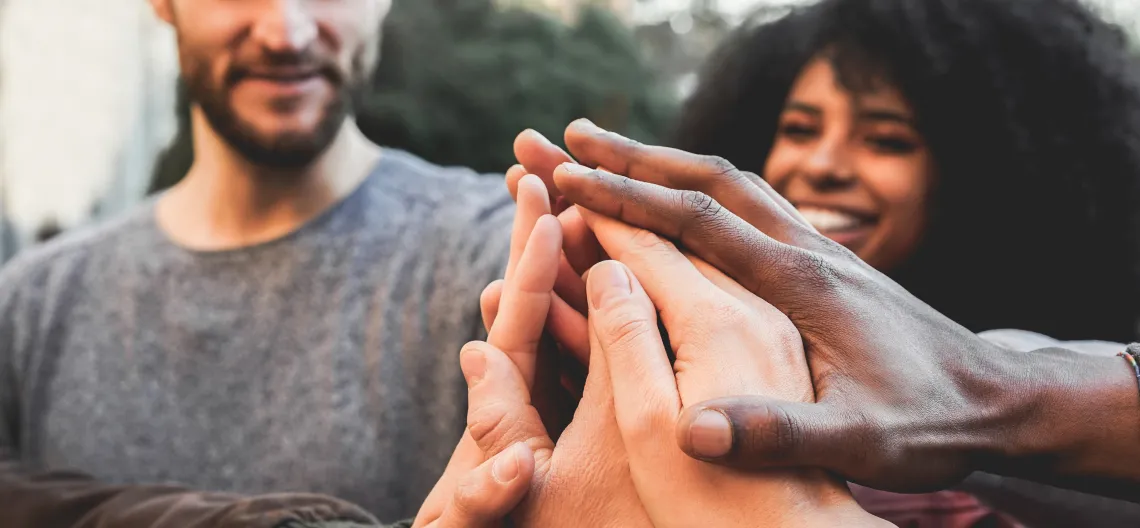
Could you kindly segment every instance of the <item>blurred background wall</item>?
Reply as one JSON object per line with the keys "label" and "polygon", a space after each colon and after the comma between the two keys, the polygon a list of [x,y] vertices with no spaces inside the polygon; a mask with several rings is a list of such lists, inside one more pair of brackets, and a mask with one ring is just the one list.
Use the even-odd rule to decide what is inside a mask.
{"label": "blurred background wall", "polygon": [[[648,141],[664,131],[678,102],[691,90],[700,61],[743,16],[759,9],[775,15],[798,0],[397,0],[385,31],[382,63],[360,116],[362,129],[377,141],[415,152],[437,163],[464,165],[495,173],[510,164],[510,140],[521,128],[532,127],[557,138],[566,122],[581,115]],[[185,101],[179,101],[176,58],[172,32],[155,20],[144,0],[0,0],[0,262],[38,239],[122,211],[177,180],[191,161]],[[1098,0],[1094,3],[1127,27],[1140,29],[1140,3],[1136,0]]]}

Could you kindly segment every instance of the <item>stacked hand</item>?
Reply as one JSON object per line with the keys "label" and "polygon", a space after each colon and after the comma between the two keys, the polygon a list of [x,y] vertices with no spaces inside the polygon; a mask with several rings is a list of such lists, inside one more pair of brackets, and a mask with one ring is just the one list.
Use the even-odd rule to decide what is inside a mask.
{"label": "stacked hand", "polygon": [[[556,525],[574,523],[636,525],[874,524],[855,504],[842,484],[819,470],[880,489],[911,491],[941,489],[978,470],[1063,481],[1070,476],[1087,489],[1115,482],[1117,495],[1133,496],[1140,471],[1116,461],[1140,456],[1135,382],[1116,358],[1088,357],[1058,349],[1022,354],[994,346],[947,319],[813,229],[762,180],[721,160],[637,143],[579,121],[568,128],[565,141],[577,161],[532,131],[515,142],[520,165],[508,172],[507,183],[520,204],[507,280],[490,286],[482,299],[490,342],[469,345],[462,362],[471,388],[469,432],[421,515],[419,524],[453,518],[489,523],[527,492],[511,516],[521,524]],[[461,477],[477,484],[489,461],[512,455],[524,470],[533,451],[535,463],[528,491],[480,491],[478,486],[455,487]],[[583,382],[581,371],[557,367],[560,354],[589,366],[577,412],[556,444],[552,438],[566,424],[549,402],[571,402]],[[677,360],[671,366],[657,324],[658,312]],[[1108,429],[1088,428],[1091,419]]]}
{"label": "stacked hand", "polygon": [[[842,483],[818,471],[740,473],[689,458],[678,446],[672,430],[685,405],[715,397],[752,395],[811,402],[813,395],[799,334],[783,314],[704,262],[686,256],[658,236],[584,210],[566,209],[555,222],[546,186],[539,178],[512,173],[508,179],[519,205],[513,240],[511,259],[505,281],[491,285],[482,298],[489,342],[469,344],[460,357],[470,388],[468,431],[445,475],[420,514],[417,525],[473,518],[464,512],[493,510],[470,506],[476,485],[455,488],[462,474],[479,474],[487,459],[534,452],[533,478],[529,494],[510,515],[519,525],[716,526],[873,524],[877,522],[856,506]],[[535,384],[537,365],[556,352],[542,346],[544,328],[558,339],[564,351],[590,363],[581,401],[572,420],[555,445],[531,396],[545,390]],[[657,312],[670,335],[677,362],[671,366],[657,324]],[[567,244],[590,251],[558,252],[562,231],[572,235]],[[713,412],[697,422],[724,422],[725,416]],[[589,267],[605,253],[618,260]],[[585,284],[578,274],[577,266],[587,268]]]}
{"label": "stacked hand", "polygon": [[[765,396],[725,398],[689,406],[678,425],[680,445],[693,457],[739,468],[820,467],[860,484],[893,491],[922,491],[946,488],[976,470],[1028,478],[1136,500],[1140,495],[1140,466],[1119,462],[1140,458],[1140,400],[1136,396],[1136,381],[1120,358],[1090,356],[1055,347],[1028,354],[997,347],[943,316],[840,246],[812,229],[789,204],[756,175],[740,171],[722,159],[640,144],[580,120],[569,127],[564,140],[579,164],[532,132],[521,135],[515,147],[521,161],[543,168],[561,159],[547,184],[560,190],[560,201],[643,228],[680,244],[786,314],[802,336],[816,402],[782,401]],[[688,432],[705,409],[723,413],[731,422],[698,444]],[[567,250],[588,245],[571,239],[579,232],[565,229]]]}

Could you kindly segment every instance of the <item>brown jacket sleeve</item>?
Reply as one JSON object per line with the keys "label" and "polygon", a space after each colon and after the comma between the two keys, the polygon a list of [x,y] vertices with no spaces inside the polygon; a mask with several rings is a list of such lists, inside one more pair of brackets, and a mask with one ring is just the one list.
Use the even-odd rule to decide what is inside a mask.
{"label": "brown jacket sleeve", "polygon": [[119,486],[100,483],[85,475],[73,472],[23,473],[13,464],[0,462],[0,524],[7,528],[337,528],[376,527],[380,524],[365,511],[344,501],[325,496],[306,494],[278,494],[247,497],[234,494],[193,491],[178,487],[157,485]]}

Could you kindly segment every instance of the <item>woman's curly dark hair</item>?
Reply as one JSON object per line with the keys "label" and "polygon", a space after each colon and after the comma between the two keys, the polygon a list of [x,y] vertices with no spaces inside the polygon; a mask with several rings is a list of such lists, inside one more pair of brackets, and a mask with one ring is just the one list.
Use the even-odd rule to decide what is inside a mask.
{"label": "woman's curly dark hair", "polygon": [[735,32],[707,64],[696,90],[683,109],[673,143],[680,149],[724,157],[743,169],[762,173],[785,99],[800,69],[813,57],[826,49],[844,85],[855,90],[871,77],[889,80],[902,91],[916,112],[918,129],[931,149],[938,175],[929,210],[930,220],[920,248],[892,277],[930,305],[972,330],[1019,328],[1068,339],[1135,340],[1138,317],[1136,196],[1140,167],[1140,85],[1134,53],[1122,29],[1099,18],[1076,0],[825,0],[769,22],[747,24]]}

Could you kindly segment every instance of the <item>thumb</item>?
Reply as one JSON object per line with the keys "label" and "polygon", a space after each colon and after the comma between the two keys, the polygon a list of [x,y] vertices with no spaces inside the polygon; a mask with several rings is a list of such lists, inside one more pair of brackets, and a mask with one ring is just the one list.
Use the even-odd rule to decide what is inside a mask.
{"label": "thumb", "polygon": [[818,467],[843,475],[854,473],[861,461],[868,460],[866,449],[873,449],[875,445],[862,421],[849,418],[849,414],[826,403],[789,402],[758,396],[712,399],[685,409],[677,423],[677,440],[682,450],[691,457],[712,463],[744,469],[758,469],[778,467]]}
{"label": "thumb", "polygon": [[515,445],[477,467],[461,480],[455,489],[454,495],[438,520],[428,526],[431,528],[462,528],[500,525],[502,520],[508,515],[527,493],[534,471],[533,453],[524,442]]}

